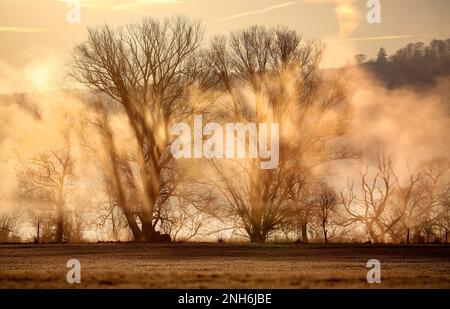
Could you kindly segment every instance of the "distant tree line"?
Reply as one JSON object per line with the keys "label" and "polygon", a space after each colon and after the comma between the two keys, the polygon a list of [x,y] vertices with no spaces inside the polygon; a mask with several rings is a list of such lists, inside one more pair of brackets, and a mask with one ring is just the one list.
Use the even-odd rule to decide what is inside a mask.
{"label": "distant tree line", "polygon": [[427,46],[424,42],[410,43],[389,56],[383,47],[380,48],[376,59],[365,62],[367,56],[363,55],[355,55],[356,62],[361,64],[375,74],[377,78],[384,82],[390,88],[400,87],[405,85],[418,86],[425,86],[433,83],[439,77],[450,75],[450,39],[445,40],[433,40]]}

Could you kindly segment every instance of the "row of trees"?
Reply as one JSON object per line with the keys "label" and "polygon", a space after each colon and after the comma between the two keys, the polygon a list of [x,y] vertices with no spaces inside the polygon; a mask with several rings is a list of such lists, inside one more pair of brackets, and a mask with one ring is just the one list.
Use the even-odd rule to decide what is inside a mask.
{"label": "row of trees", "polygon": [[[314,239],[341,241],[360,235],[360,239],[377,242],[394,241],[419,241],[423,234],[429,242],[439,227],[447,229],[449,191],[447,167],[442,163],[411,175],[409,183],[404,183],[394,170],[390,156],[379,154],[373,175],[368,170],[361,174],[360,189],[350,182],[346,190],[338,191],[327,183],[327,176],[317,172],[317,168],[327,163],[345,159],[360,159],[360,153],[346,141],[346,125],[351,114],[346,99],[346,84],[342,74],[323,74],[319,68],[323,47],[320,43],[305,40],[296,32],[283,27],[269,28],[256,26],[224,36],[216,37],[208,44],[203,43],[203,32],[199,23],[182,17],[160,21],[151,18],[125,27],[113,28],[106,26],[89,30],[88,39],[74,49],[72,76],[89,91],[82,95],[86,112],[64,138],[65,143],[62,147],[22,161],[18,170],[18,198],[33,208],[32,222],[39,222],[44,240],[67,241],[81,241],[87,230],[107,231],[111,240],[128,239],[151,242],[161,240],[160,232],[170,234],[173,239],[191,240],[195,237],[226,234],[245,237],[254,242],[264,242],[271,237],[294,234],[304,242]],[[170,153],[171,138],[170,129],[175,122],[190,122],[196,113],[219,123],[281,123],[279,166],[272,170],[260,169],[260,159],[219,160],[215,159],[175,160]],[[81,198],[74,192],[87,178],[76,166],[82,163],[93,166],[95,177],[88,180],[98,188]],[[126,128],[116,128],[117,119],[125,119]],[[72,151],[75,138],[79,150],[90,157]]]}
{"label": "row of trees", "polygon": [[400,49],[390,56],[388,54],[384,48],[380,48],[376,60],[371,60],[365,63],[366,55],[357,55],[355,58],[356,62],[360,64],[364,63],[364,66],[376,74],[377,78],[386,83],[387,87],[416,86],[424,86],[434,82],[436,78],[450,75],[450,39],[445,40],[433,40],[427,46],[424,42],[411,43]]}
{"label": "row of trees", "polygon": [[[391,158],[383,154],[379,154],[376,163],[363,170],[358,181],[349,181],[346,187],[338,191],[322,181],[303,186],[302,204],[293,204],[277,214],[280,222],[267,232],[275,238],[288,239],[299,239],[307,244],[311,237],[313,242],[344,241],[357,241],[421,243],[438,241],[447,243],[450,220],[450,188],[448,182],[449,162],[445,160],[434,160],[423,164],[417,172],[409,170],[403,182],[394,170]],[[91,208],[63,209],[64,214],[61,221],[60,208],[61,204],[52,198],[52,203],[48,197],[37,200],[26,199],[33,207],[25,210],[33,224],[39,221],[41,241],[46,242],[54,241],[60,234],[61,222],[64,222],[63,236],[60,240],[76,242],[85,240],[84,233],[90,231],[106,232],[106,240],[131,240],[132,236],[123,212],[106,193],[105,200],[96,202],[77,199],[71,203],[86,203]],[[198,189],[193,188],[189,193],[185,192],[164,208],[164,214],[160,214],[163,223],[159,226],[161,230],[171,235],[173,239],[184,240],[200,239],[227,229],[236,231],[235,236],[241,236],[240,232],[245,231],[245,226],[241,225],[240,213],[219,203],[218,199],[210,195],[209,199],[199,195]],[[2,242],[19,239],[13,232],[24,216],[18,213],[1,216]],[[45,184],[47,194],[54,188],[53,197],[58,196],[56,186]],[[225,218],[223,210],[231,211]]]}
{"label": "row of trees", "polygon": [[[449,161],[444,159],[435,160],[422,164],[415,172],[408,168],[401,180],[393,165],[392,159],[384,153],[379,153],[375,163],[362,170],[358,180],[348,181],[347,186],[338,190],[319,179],[304,185],[301,204],[292,203],[284,209],[277,210],[277,222],[269,229],[265,240],[271,235],[272,239],[297,240],[306,243],[311,242],[330,242],[367,241],[379,243],[390,242],[417,243],[448,242],[448,233],[450,222],[450,188],[448,180],[450,165]],[[234,237],[247,237],[253,241],[261,241],[250,238],[252,230],[246,230],[255,223],[244,223],[246,219],[251,220],[250,214],[243,215],[242,212],[211,194],[207,197],[205,189],[202,193],[195,186],[178,195],[162,208],[160,230],[171,235],[173,239],[186,241],[204,239],[213,234],[220,236],[222,231],[234,230]],[[40,222],[41,241],[46,242],[58,240],[63,222],[64,226],[61,240],[75,242],[85,241],[84,232],[93,231],[106,232],[106,238],[113,241],[122,240],[132,240],[133,236],[123,212],[108,194],[104,194],[107,201],[94,202],[85,200],[91,209],[63,209],[64,215],[60,215],[61,211],[58,200],[43,199],[31,201],[33,208],[26,211],[31,222]],[[9,237],[22,218],[16,213],[2,216],[0,222],[2,241],[17,240]],[[46,184],[43,188],[47,188],[49,194],[54,187],[53,198],[58,196],[56,186]],[[81,203],[79,198],[73,203]]]}

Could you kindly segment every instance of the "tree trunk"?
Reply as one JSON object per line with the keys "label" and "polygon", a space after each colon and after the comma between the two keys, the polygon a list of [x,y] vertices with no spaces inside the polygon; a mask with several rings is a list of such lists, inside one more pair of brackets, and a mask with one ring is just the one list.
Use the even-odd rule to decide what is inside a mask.
{"label": "tree trunk", "polygon": [[368,232],[371,238],[373,243],[379,243],[381,242],[379,236],[379,234],[378,236],[372,226],[369,226],[368,228]]}
{"label": "tree trunk", "polygon": [[64,230],[64,206],[65,202],[63,196],[63,190],[62,186],[59,190],[58,195],[58,199],[56,205],[57,209],[57,213],[56,232],[55,242],[59,243],[63,242]]}
{"label": "tree trunk", "polygon": [[328,242],[327,233],[326,225],[326,222],[323,222],[322,227],[323,225],[323,229],[325,244],[329,243]]}
{"label": "tree trunk", "polygon": [[445,228],[445,242],[447,245],[448,241],[448,230],[449,229]]}
{"label": "tree trunk", "polygon": [[378,228],[379,229],[378,240],[377,242],[380,243],[385,243],[386,233],[384,228],[381,222],[380,221],[376,221],[376,225]]}
{"label": "tree trunk", "polygon": [[114,208],[111,212],[111,217],[112,231],[112,235],[113,239],[115,242],[118,241],[118,232],[116,228],[115,218],[114,213]]}
{"label": "tree trunk", "polygon": [[144,219],[146,218],[141,218],[142,222],[142,240],[144,240],[147,242],[154,242],[155,234],[155,227],[154,229],[152,222],[149,220]]}
{"label": "tree trunk", "polygon": [[41,243],[40,242],[40,222],[38,219],[37,230],[37,237],[36,241],[37,239],[37,244]]}
{"label": "tree trunk", "polygon": [[306,244],[309,242],[309,241],[307,233],[307,224],[306,222],[302,224],[301,228],[302,238],[302,242]]}
{"label": "tree trunk", "polygon": [[251,243],[265,243],[267,239],[267,234],[263,233],[258,233],[250,236],[250,239]]}
{"label": "tree trunk", "polygon": [[407,244],[410,244],[410,230],[408,227],[407,232]]}
{"label": "tree trunk", "polygon": [[129,226],[132,232],[134,241],[142,241],[142,235],[138,225],[134,217],[130,211],[126,209],[122,208],[124,212],[124,214],[127,220]]}
{"label": "tree trunk", "polygon": [[265,243],[267,239],[268,233],[268,231],[260,226],[259,227],[256,223],[252,228],[252,229],[247,231],[248,234],[250,238],[250,242],[253,243]]}

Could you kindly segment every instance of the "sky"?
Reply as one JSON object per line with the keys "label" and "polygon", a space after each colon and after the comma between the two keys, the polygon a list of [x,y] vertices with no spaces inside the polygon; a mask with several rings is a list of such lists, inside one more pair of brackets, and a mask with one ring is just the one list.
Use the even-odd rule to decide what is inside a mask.
{"label": "sky", "polygon": [[[74,45],[82,41],[86,36],[87,27],[106,23],[117,25],[138,21],[145,16],[164,17],[183,14],[203,21],[207,39],[218,34],[224,34],[256,24],[265,25],[285,25],[296,30],[306,38],[324,41],[328,47],[323,64],[326,67],[335,67],[343,65],[352,60],[355,54],[364,54],[373,59],[381,45],[390,53],[410,42],[422,41],[427,43],[435,38],[442,39],[450,38],[450,0],[381,0],[381,24],[368,24],[366,16],[369,10],[367,6],[368,0],[173,0],[81,0],[80,23],[71,24],[66,21],[70,10],[65,0],[0,0],[0,84],[0,92],[18,90],[23,74],[27,75],[25,82],[34,83],[37,88],[47,84],[50,78],[60,74],[62,79],[62,69],[70,57],[70,52]],[[6,76],[10,77],[8,83],[3,82]]]}

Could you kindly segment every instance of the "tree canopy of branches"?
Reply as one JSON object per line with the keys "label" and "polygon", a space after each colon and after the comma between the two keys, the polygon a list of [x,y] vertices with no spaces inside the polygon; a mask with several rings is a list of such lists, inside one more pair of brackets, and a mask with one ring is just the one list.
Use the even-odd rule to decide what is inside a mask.
{"label": "tree canopy of branches", "polygon": [[324,242],[328,243],[332,221],[334,215],[337,210],[339,201],[337,193],[331,188],[325,184],[321,184],[317,186],[316,191],[314,195],[314,202],[316,205],[316,215],[323,232]]}
{"label": "tree canopy of branches", "polygon": [[16,230],[20,217],[17,212],[12,212],[14,213],[4,213],[0,214],[0,243],[4,243],[9,242],[15,240]]}
{"label": "tree canopy of branches", "polygon": [[408,177],[402,182],[393,166],[392,158],[384,153],[378,153],[375,169],[368,168],[360,173],[360,190],[355,190],[353,182],[349,182],[348,187],[341,191],[341,202],[349,216],[349,222],[362,223],[372,242],[383,243],[387,241],[387,237],[390,236],[390,241],[399,241],[409,243],[413,236],[415,242],[430,242],[433,235],[436,239],[440,239],[440,231],[435,231],[444,228],[447,238],[448,228],[448,222],[445,214],[447,210],[446,199],[449,189],[449,169],[448,160],[438,159],[427,162],[415,173],[408,168]]}
{"label": "tree canopy of branches", "polygon": [[[201,62],[202,58],[198,56],[203,36],[203,31],[198,23],[182,17],[159,21],[148,17],[139,23],[114,29],[107,25],[89,30],[88,39],[75,48],[73,65],[75,78],[93,90],[109,98],[105,103],[107,109],[116,101],[126,115],[134,136],[135,150],[129,154],[129,158],[119,158],[113,137],[108,129],[109,124],[103,122],[99,127],[106,138],[113,168],[109,173],[112,180],[116,202],[123,209],[135,240],[151,241],[158,223],[154,216],[155,210],[164,203],[176,187],[174,164],[167,148],[170,143],[169,126],[175,121],[193,114],[194,108],[189,102],[189,94],[192,87],[206,85],[205,73],[206,69]],[[130,186],[138,202],[133,205],[126,195],[126,186]],[[129,165],[131,156],[136,167]]]}
{"label": "tree canopy of branches", "polygon": [[281,123],[290,130],[280,133],[280,161],[278,167],[272,170],[264,170],[260,168],[260,158],[226,163],[212,162],[221,178],[215,187],[225,198],[229,206],[230,214],[238,217],[241,226],[252,242],[264,242],[267,238],[292,212],[293,207],[302,205],[302,189],[311,168],[326,161],[346,157],[349,153],[335,141],[343,132],[337,123],[326,117],[330,111],[335,111],[340,119],[345,114],[339,109],[345,97],[343,85],[337,80],[322,78],[318,69],[322,53],[322,45],[316,42],[304,40],[297,32],[281,27],[269,29],[260,25],[230,34],[230,38],[218,37],[214,39],[207,53],[208,64],[218,81],[218,86],[224,93],[229,103],[219,114],[222,119],[247,125],[251,123]]}
{"label": "tree canopy of branches", "polygon": [[50,212],[42,214],[47,218],[37,218],[38,221],[44,221],[49,219],[49,217],[53,217],[53,211],[56,211],[55,221],[51,223],[51,227],[55,227],[54,241],[59,242],[63,242],[64,231],[66,192],[68,183],[74,178],[74,160],[69,146],[58,150],[42,153],[29,159],[23,161],[18,171],[20,198],[29,201],[38,208],[42,206],[50,208]]}

